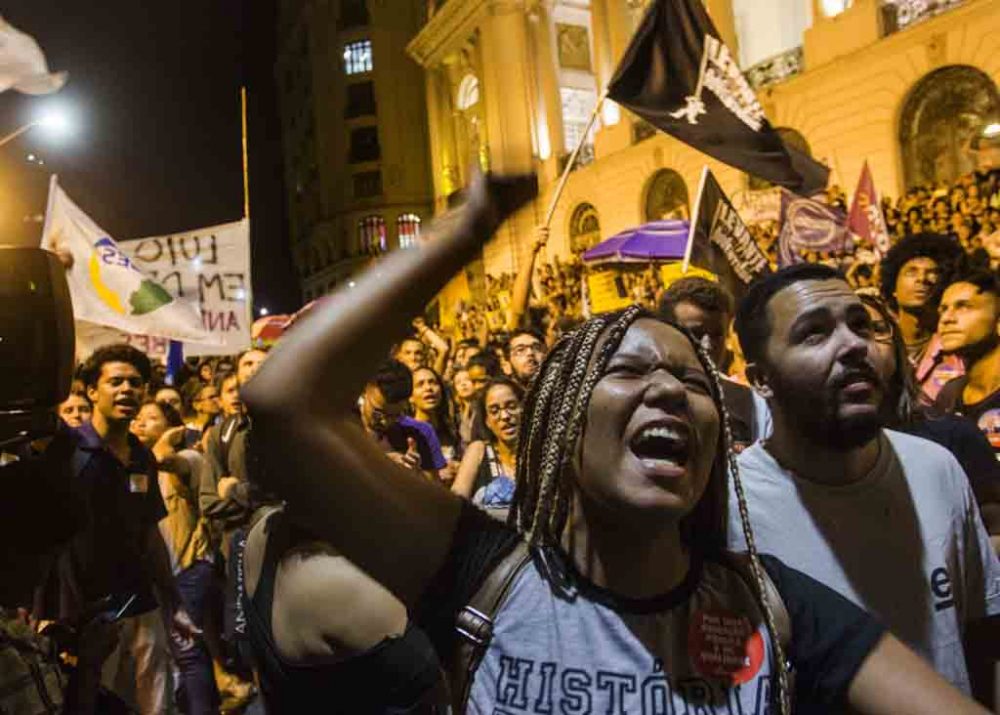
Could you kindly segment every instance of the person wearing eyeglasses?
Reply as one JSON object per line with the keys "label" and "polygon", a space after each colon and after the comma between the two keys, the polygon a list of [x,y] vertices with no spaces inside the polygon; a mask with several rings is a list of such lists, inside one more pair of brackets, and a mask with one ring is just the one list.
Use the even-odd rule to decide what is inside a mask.
{"label": "person wearing eyeglasses", "polygon": [[517,464],[518,441],[524,392],[518,384],[506,378],[494,378],[480,395],[479,413],[482,417],[475,429],[476,439],[467,447],[451,491],[470,499],[492,516],[505,521],[513,497]]}
{"label": "person wearing eyeglasses", "polygon": [[193,396],[192,405],[194,412],[193,416],[186,424],[187,429],[196,430],[202,434],[215,424],[222,409],[219,400],[219,391],[213,383],[206,383],[201,386]]}
{"label": "person wearing eyeglasses", "polygon": [[436,481],[439,476],[438,471],[448,466],[433,426],[408,416],[409,401],[413,391],[413,378],[409,369],[401,362],[391,359],[381,365],[365,387],[360,400],[360,414],[362,423],[367,433],[381,444],[389,457],[402,466],[417,471]]}
{"label": "person wearing eyeglasses", "polygon": [[520,329],[513,331],[505,347],[505,357],[512,369],[512,378],[523,388],[527,388],[538,372],[547,351],[544,341],[538,333],[529,329]]}

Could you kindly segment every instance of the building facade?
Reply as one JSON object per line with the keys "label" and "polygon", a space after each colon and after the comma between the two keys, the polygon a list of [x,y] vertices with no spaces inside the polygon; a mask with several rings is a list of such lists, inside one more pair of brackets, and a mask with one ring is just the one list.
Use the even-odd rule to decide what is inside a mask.
{"label": "building facade", "polygon": [[[832,168],[831,182],[852,190],[867,159],[881,194],[896,197],[915,184],[950,180],[975,168],[982,129],[1000,120],[996,83],[1000,80],[1000,4],[993,0],[705,0],[711,17],[755,88],[771,124]],[[499,171],[536,170],[542,187],[537,201],[510,220],[484,249],[482,264],[452,284],[455,300],[476,272],[513,272],[528,253],[534,226],[543,222],[568,152],[572,151],[650,0],[429,0],[428,19],[407,49],[425,71],[435,209],[440,212],[468,181],[468,168],[476,164]],[[758,183],[654,129],[608,100],[554,211],[548,255],[567,256],[617,232],[648,220],[687,215],[703,165],[709,166],[738,206],[752,205]]]}
{"label": "building facade", "polygon": [[406,54],[406,47],[426,19],[426,0],[282,0],[279,4],[278,51],[275,69],[278,88],[289,207],[289,238],[305,301],[313,300],[332,290],[384,252],[413,244],[432,212],[428,125],[422,69]]}

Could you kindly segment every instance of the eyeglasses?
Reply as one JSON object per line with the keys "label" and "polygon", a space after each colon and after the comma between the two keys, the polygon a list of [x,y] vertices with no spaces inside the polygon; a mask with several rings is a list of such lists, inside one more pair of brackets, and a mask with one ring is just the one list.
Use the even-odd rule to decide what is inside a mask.
{"label": "eyeglasses", "polygon": [[894,331],[892,324],[885,320],[873,320],[871,324],[872,337],[876,341],[882,343],[893,343]]}
{"label": "eyeglasses", "polygon": [[504,411],[511,415],[519,415],[522,409],[520,403],[512,402],[501,405],[492,405],[487,408],[487,414],[491,417],[495,418],[500,416]]}

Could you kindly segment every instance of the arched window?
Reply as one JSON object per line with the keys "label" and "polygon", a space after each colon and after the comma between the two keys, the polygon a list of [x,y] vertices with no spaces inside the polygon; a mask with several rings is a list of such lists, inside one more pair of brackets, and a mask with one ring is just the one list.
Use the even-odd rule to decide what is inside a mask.
{"label": "arched window", "polygon": [[[787,145],[803,153],[808,157],[812,157],[812,152],[811,147],[803,135],[798,131],[790,127],[776,127],[775,131],[784,142]],[[748,175],[748,188],[751,190],[764,190],[772,188],[775,184],[753,175]]]}
{"label": "arched window", "polygon": [[646,221],[651,221],[680,218],[685,219],[689,217],[689,203],[688,192],[683,179],[679,173],[671,169],[660,169],[649,181],[646,193],[644,215]]}
{"label": "arched window", "polygon": [[417,243],[420,233],[421,220],[418,215],[411,213],[406,213],[400,215],[397,219],[397,232],[399,244],[399,248],[403,249],[412,247]]}
{"label": "arched window", "polygon": [[475,75],[471,74],[467,74],[462,80],[458,88],[457,94],[456,105],[458,110],[463,111],[472,107],[478,103],[480,99],[480,93],[479,82]]}
{"label": "arched window", "polygon": [[983,131],[988,124],[1000,120],[1000,102],[996,86],[987,75],[972,67],[956,65],[935,70],[919,81],[911,91],[904,104],[900,117],[899,133],[906,186],[947,184],[976,169],[976,154]]}
{"label": "arched window", "polygon": [[387,250],[386,226],[384,219],[378,215],[368,215],[358,221],[358,232],[359,244],[362,252],[371,255],[377,254]]}
{"label": "arched window", "polygon": [[582,253],[600,241],[600,225],[598,213],[594,206],[588,203],[582,203],[575,208],[570,219],[570,238],[571,250],[575,253]]}

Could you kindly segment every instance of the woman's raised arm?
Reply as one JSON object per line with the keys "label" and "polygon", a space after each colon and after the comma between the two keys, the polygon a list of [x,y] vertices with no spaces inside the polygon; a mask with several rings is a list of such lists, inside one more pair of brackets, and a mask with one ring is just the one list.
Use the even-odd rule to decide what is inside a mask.
{"label": "woman's raised arm", "polygon": [[412,319],[458,270],[469,262],[502,221],[537,194],[535,177],[485,177],[474,179],[465,206],[433,223],[419,249],[396,252],[358,278],[354,288],[339,292],[293,328],[241,393],[253,419],[252,450],[262,463],[258,472],[266,487],[288,501],[290,514],[412,606],[447,555],[460,501],[441,488],[392,463],[366,434],[353,415],[353,407],[374,367],[385,358],[392,343],[405,333]]}

